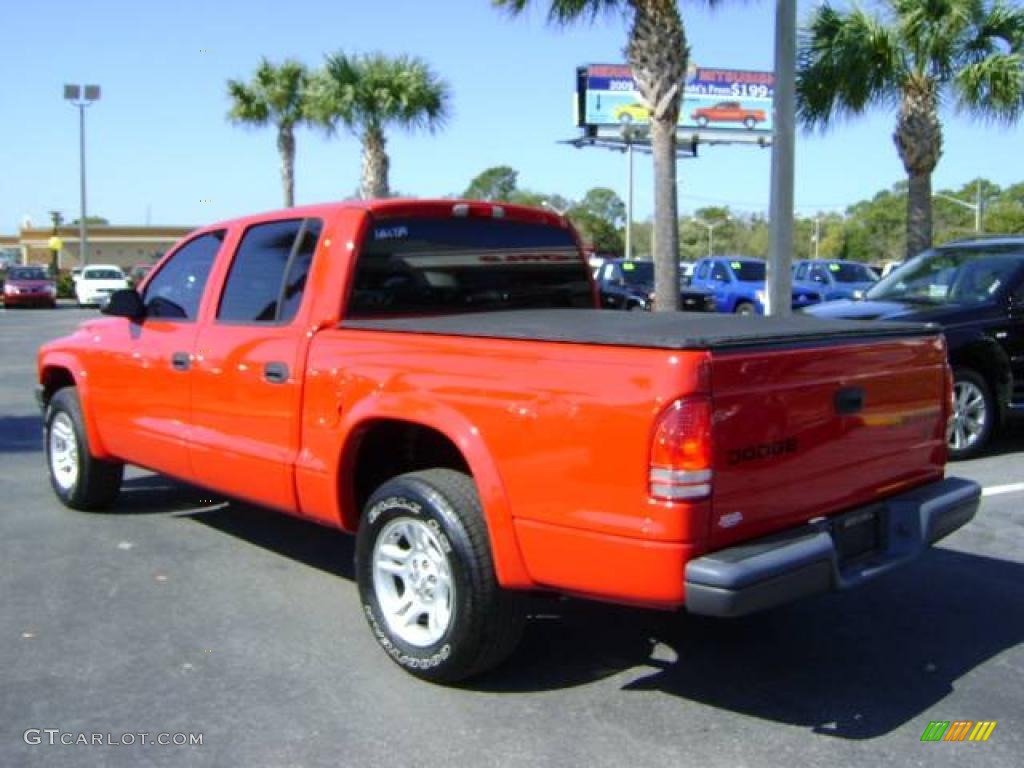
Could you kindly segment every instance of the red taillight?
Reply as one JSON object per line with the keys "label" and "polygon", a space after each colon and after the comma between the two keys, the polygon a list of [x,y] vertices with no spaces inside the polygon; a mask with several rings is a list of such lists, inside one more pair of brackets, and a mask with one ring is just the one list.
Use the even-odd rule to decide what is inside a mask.
{"label": "red taillight", "polygon": [[660,415],[656,423],[651,448],[649,490],[651,497],[667,500],[698,499],[707,497],[711,494],[712,466],[711,403],[708,397],[693,397],[676,401]]}

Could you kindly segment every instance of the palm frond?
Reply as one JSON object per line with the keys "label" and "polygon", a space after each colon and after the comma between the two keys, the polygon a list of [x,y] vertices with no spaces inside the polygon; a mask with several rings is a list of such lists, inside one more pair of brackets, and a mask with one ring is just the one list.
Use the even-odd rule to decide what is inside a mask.
{"label": "palm frond", "polygon": [[862,113],[871,106],[891,104],[898,99],[899,85],[905,74],[906,64],[899,42],[893,31],[877,18],[857,9],[844,14],[825,3],[814,12],[807,27],[800,33],[796,84],[798,117],[807,128],[824,128],[835,119]]}
{"label": "palm frond", "polygon": [[969,62],[975,62],[993,53],[1019,51],[1024,50],[1024,8],[1009,5],[999,0],[989,6],[979,0],[975,0],[979,6],[976,12],[970,32],[964,39],[961,51],[961,58]]}
{"label": "palm frond", "polygon": [[449,116],[451,98],[450,87],[423,60],[409,56],[389,57],[382,54],[351,55],[340,52],[326,58],[324,68],[314,81],[308,113],[321,125],[330,126],[341,123],[357,134],[368,128],[379,130],[389,123],[408,129],[435,130],[443,126]]}
{"label": "palm frond", "polygon": [[232,121],[260,126],[272,123],[280,127],[291,127],[304,119],[304,105],[309,77],[308,71],[300,62],[290,59],[277,66],[263,57],[250,82],[228,80],[228,94],[231,101],[228,117]]}
{"label": "palm frond", "polygon": [[[564,26],[580,21],[590,22],[607,13],[620,12],[628,5],[628,0],[549,0],[548,19],[550,23]],[[505,10],[511,15],[517,15],[525,11],[530,4],[530,0],[492,0],[492,5]]]}
{"label": "palm frond", "polygon": [[228,80],[228,92],[232,102],[228,115],[229,120],[238,123],[246,123],[256,126],[265,125],[269,119],[269,111],[265,102],[259,99],[255,91],[245,84],[236,80]]}
{"label": "palm frond", "polygon": [[984,120],[993,120],[1006,123],[1012,123],[1024,114],[1024,53],[997,53],[962,68],[957,74],[953,83],[958,99],[958,108],[962,111]]}

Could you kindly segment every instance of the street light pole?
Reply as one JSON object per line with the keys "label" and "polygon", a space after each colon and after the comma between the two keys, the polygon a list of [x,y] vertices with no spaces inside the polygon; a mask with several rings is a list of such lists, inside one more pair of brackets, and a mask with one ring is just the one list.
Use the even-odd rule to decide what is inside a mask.
{"label": "street light pole", "polygon": [[976,182],[976,189],[975,218],[975,232],[981,233],[982,196],[981,189],[981,182],[980,178]]}
{"label": "street light pole", "polygon": [[694,217],[693,221],[705,227],[708,231],[708,258],[713,257],[713,233],[714,229],[727,222],[724,220],[712,223],[705,222],[704,220]]}
{"label": "street light pole", "polygon": [[51,251],[51,270],[55,277],[59,272],[60,264],[60,254],[63,243],[59,235],[59,229],[63,221],[63,216],[61,212],[57,210],[51,210],[49,213],[52,225],[52,230],[48,245]]}
{"label": "street light pole", "polygon": [[88,264],[87,214],[86,183],[85,124],[85,108],[100,99],[100,87],[96,85],[88,85],[82,86],[65,84],[64,89],[64,98],[80,110],[80,212],[79,225],[80,247],[79,259],[81,267]]}
{"label": "street light pole", "polygon": [[627,144],[628,166],[628,182],[627,205],[627,213],[625,239],[625,258],[628,260],[632,259],[632,228],[634,197],[634,163],[633,144],[631,139]]}
{"label": "street light pole", "polygon": [[633,125],[623,124],[621,131],[622,138],[626,146],[627,162],[628,167],[627,178],[627,196],[625,238],[625,257],[627,261],[632,259],[632,231],[634,196],[634,142],[637,137],[636,129]]}
{"label": "street light pole", "polygon": [[943,193],[933,193],[933,197],[937,197],[951,202],[973,211],[975,215],[975,232],[981,233],[982,215],[983,206],[982,202],[980,181],[977,186],[976,197],[976,203],[971,203]]}

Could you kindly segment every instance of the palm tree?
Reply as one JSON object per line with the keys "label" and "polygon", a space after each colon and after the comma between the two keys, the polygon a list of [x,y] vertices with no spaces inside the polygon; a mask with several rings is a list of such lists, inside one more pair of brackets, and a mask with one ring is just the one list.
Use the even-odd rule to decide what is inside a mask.
{"label": "palm tree", "polygon": [[233,80],[228,80],[228,92],[232,102],[228,117],[233,122],[259,126],[274,125],[277,129],[277,144],[281,160],[281,172],[284,195],[284,205],[291,208],[294,204],[294,166],[296,145],[294,132],[295,126],[305,120],[305,101],[309,75],[304,65],[290,58],[278,67],[263,57],[250,83]]}
{"label": "palm tree", "polygon": [[[689,54],[684,28],[676,0],[549,0],[548,19],[554,24],[565,25],[581,20],[593,20],[603,12],[625,13],[631,24],[625,53],[644,106],[650,111],[650,135],[655,178],[654,248],[656,308],[662,311],[679,310],[679,286],[676,178],[676,131]],[[493,4],[517,15],[529,5],[530,0],[492,0]],[[716,0],[703,0],[708,6]]]}
{"label": "palm tree", "polygon": [[843,13],[827,3],[815,10],[801,36],[797,80],[798,115],[806,128],[826,128],[838,118],[861,114],[873,107],[897,108],[897,119],[893,139],[909,179],[906,249],[909,258],[932,245],[931,175],[941,157],[943,140],[939,106],[950,102],[974,117],[1012,122],[1024,107],[1024,11],[1001,0],[884,0],[884,16],[873,15],[856,6]]}
{"label": "palm tree", "polygon": [[360,139],[363,153],[361,195],[364,199],[387,197],[389,193],[389,160],[386,150],[385,128],[392,125],[408,130],[425,129],[432,132],[444,125],[450,112],[450,91],[448,85],[434,73],[426,63],[416,57],[402,56],[393,59],[378,53],[362,56],[339,53],[326,58],[324,69],[314,75],[307,115],[333,133],[339,123]]}

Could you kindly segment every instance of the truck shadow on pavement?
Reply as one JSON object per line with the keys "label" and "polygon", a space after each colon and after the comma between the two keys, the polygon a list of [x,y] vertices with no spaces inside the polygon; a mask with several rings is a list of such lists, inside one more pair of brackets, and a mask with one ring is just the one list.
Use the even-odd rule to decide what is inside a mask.
{"label": "truck shadow on pavement", "polygon": [[38,415],[28,416],[16,416],[0,415],[0,453],[27,453],[41,451],[43,444],[41,419]]}
{"label": "truck shadow on pavement", "polygon": [[227,502],[220,495],[156,474],[125,479],[120,497],[112,514],[161,514],[174,513],[275,553],[350,581],[354,581],[354,537],[335,530],[260,507],[236,501]]}
{"label": "truck shadow on pavement", "polygon": [[[940,548],[911,565],[857,590],[814,598],[753,616],[729,620],[659,612],[553,597],[532,597],[523,641],[508,663],[462,686],[469,691],[504,693],[552,691],[616,679],[623,692],[655,691],[702,705],[846,739],[878,738],[921,716],[949,695],[960,678],[1024,641],[1024,564]],[[118,502],[154,513],[173,512],[247,542],[352,582],[354,537],[251,505],[223,501],[204,509],[205,492],[156,475],[126,480],[129,501]],[[942,719],[954,719],[965,713],[942,711]]]}
{"label": "truck shadow on pavement", "polygon": [[[536,690],[578,684],[636,666],[623,691],[654,691],[764,720],[806,727],[816,733],[849,739],[872,739],[886,734],[935,706],[952,691],[958,679],[1024,640],[1024,564],[936,548],[917,563],[856,591],[820,597],[741,619],[723,620],[680,614],[668,615],[617,608],[567,603],[560,617],[531,624],[517,656],[476,686],[495,691]],[[944,713],[943,720],[960,714]]]}

